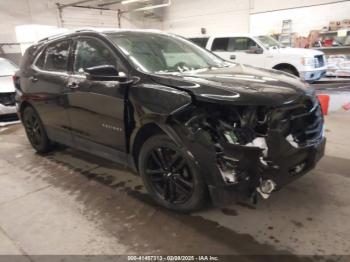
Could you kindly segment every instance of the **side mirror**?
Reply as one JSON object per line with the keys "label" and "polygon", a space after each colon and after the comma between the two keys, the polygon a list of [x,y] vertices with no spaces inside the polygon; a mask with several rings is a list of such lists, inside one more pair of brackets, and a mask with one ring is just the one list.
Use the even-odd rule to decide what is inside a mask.
{"label": "side mirror", "polygon": [[250,49],[246,51],[246,53],[251,54],[261,54],[263,53],[263,49],[259,47],[255,47],[257,46],[253,47],[250,47]]}
{"label": "side mirror", "polygon": [[120,76],[118,70],[112,65],[99,65],[101,66],[96,66],[88,68],[87,68],[83,71],[86,73],[86,77],[88,80],[97,81],[124,81],[128,78],[125,76]]}

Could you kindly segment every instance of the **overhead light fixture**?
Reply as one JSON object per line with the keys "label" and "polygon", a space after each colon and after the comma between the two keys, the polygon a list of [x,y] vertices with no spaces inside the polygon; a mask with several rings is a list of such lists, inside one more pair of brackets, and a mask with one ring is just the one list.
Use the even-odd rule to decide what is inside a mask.
{"label": "overhead light fixture", "polygon": [[139,2],[141,0],[125,0],[120,3],[122,4],[128,4],[136,2]]}

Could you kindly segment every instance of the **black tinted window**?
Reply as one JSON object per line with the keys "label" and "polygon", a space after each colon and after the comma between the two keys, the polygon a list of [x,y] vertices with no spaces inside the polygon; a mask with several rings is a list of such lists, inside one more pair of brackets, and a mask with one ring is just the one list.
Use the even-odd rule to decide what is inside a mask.
{"label": "black tinted window", "polygon": [[205,48],[207,44],[209,38],[205,37],[206,38],[190,38],[189,40],[201,47]]}
{"label": "black tinted window", "polygon": [[212,51],[228,51],[228,48],[229,38],[215,38],[212,45]]}
{"label": "black tinted window", "polygon": [[75,54],[74,71],[77,72],[81,69],[85,69],[91,67],[102,65],[114,65],[117,69],[117,63],[116,58],[114,54],[105,44],[97,40],[93,39],[83,39],[77,41],[75,50]]}
{"label": "black tinted window", "polygon": [[69,52],[69,41],[64,41],[56,43],[55,43],[48,46],[46,50],[46,55],[44,69],[50,71],[58,71],[62,72],[67,71]]}

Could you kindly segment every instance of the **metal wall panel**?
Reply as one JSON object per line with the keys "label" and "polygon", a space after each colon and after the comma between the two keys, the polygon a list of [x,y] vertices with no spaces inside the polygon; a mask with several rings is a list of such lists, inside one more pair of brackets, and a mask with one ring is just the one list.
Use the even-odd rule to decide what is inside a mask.
{"label": "metal wall panel", "polygon": [[63,8],[62,13],[62,26],[68,28],[91,27],[114,27],[114,28],[118,27],[118,20],[116,11],[90,9],[86,8],[66,7],[68,8]]}

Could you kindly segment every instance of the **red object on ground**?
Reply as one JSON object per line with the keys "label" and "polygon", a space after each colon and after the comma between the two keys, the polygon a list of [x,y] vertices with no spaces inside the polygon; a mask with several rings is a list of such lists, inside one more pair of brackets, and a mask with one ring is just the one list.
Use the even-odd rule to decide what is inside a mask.
{"label": "red object on ground", "polygon": [[328,111],[329,103],[330,98],[329,95],[321,94],[316,96],[318,97],[318,98],[320,102],[322,111],[323,113],[323,115],[328,115]]}
{"label": "red object on ground", "polygon": [[345,104],[344,103],[343,107],[345,110],[349,110],[350,108],[350,102]]}

